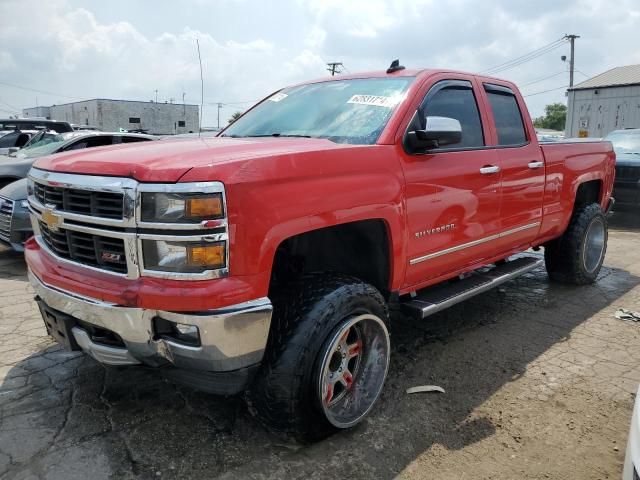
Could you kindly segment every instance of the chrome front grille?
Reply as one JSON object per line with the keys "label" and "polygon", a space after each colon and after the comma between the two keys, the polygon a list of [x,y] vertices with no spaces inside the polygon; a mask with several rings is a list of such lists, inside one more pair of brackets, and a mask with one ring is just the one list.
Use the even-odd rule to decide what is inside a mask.
{"label": "chrome front grille", "polygon": [[34,195],[42,205],[54,207],[60,211],[64,211],[78,214],[95,216],[114,219],[122,219],[124,215],[124,195],[120,193],[103,192],[77,189],[65,187],[52,186],[36,183],[34,186]]}
{"label": "chrome front grille", "polygon": [[123,239],[108,237],[70,230],[62,229],[55,231],[47,226],[44,222],[40,221],[39,226],[42,239],[52,252],[61,257],[81,264],[99,268],[119,273],[127,273],[125,247]]}
{"label": "chrome front grille", "polygon": [[14,205],[13,201],[4,197],[0,197],[0,239],[10,242],[11,232],[11,223]]}

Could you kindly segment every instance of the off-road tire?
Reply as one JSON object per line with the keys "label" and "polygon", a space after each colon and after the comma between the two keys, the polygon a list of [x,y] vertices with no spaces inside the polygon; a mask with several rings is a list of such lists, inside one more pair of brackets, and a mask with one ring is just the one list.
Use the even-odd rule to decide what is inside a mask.
{"label": "off-road tire", "polygon": [[[594,202],[577,207],[573,214],[567,229],[561,237],[552,241],[545,245],[545,264],[549,277],[554,281],[579,285],[594,283],[600,271],[606,252],[608,235],[607,228],[607,220],[600,206]],[[600,259],[595,269],[589,270],[585,264],[585,251],[588,231],[593,222],[601,222],[604,227],[604,244]]]}
{"label": "off-road tire", "polygon": [[297,440],[305,443],[319,440],[338,430],[325,416],[315,388],[315,375],[325,343],[345,317],[369,312],[388,323],[388,311],[385,300],[376,288],[355,278],[340,274],[316,273],[307,275],[271,297],[274,307],[271,329],[262,366],[247,394],[249,410],[270,429],[291,435]]}

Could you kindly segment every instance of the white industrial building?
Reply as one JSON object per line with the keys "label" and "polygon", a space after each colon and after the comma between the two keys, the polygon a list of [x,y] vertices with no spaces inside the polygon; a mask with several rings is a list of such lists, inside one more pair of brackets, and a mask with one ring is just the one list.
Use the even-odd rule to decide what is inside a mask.
{"label": "white industrial building", "polygon": [[43,117],[68,122],[73,124],[94,126],[104,131],[135,130],[143,130],[148,133],[168,135],[193,132],[197,132],[199,127],[199,109],[196,105],[103,99],[93,99],[89,100],[45,107],[36,107],[23,109],[23,117]]}
{"label": "white industrial building", "polygon": [[614,68],[576,85],[568,90],[568,107],[566,125],[566,137],[603,137],[613,130],[628,128],[640,128],[640,64]]}

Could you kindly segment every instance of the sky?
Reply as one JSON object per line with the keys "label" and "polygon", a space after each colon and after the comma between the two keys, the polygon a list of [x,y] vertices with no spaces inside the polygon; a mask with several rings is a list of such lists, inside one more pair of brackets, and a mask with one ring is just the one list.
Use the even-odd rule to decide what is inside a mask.
{"label": "sky", "polygon": [[[111,98],[146,101],[156,99],[178,102],[200,104],[200,77],[196,40],[200,43],[204,81],[203,126],[217,126],[218,103],[224,103],[219,115],[222,126],[234,112],[248,109],[252,103],[284,86],[328,75],[326,62],[342,62],[347,73],[386,69],[394,58],[409,68],[430,67],[482,72],[550,44],[568,34],[581,35],[576,41],[576,83],[614,67],[640,63],[640,1],[636,0],[405,0],[180,0],[0,0],[0,117],[21,112],[22,108],[63,103],[90,98]],[[494,75],[516,82],[521,88],[533,117],[541,116],[547,103],[566,102],[565,89],[569,82],[568,63],[561,60],[561,55],[569,56],[569,43],[560,43],[556,48]]]}

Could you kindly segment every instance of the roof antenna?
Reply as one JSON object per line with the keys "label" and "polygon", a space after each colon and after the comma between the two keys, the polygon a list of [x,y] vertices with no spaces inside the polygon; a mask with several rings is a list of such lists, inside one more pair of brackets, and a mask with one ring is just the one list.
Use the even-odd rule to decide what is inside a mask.
{"label": "roof antenna", "polygon": [[202,136],[201,135],[201,130],[203,110],[203,103],[204,91],[203,76],[201,56],[200,51],[199,42],[198,38],[196,38],[197,48],[199,60],[200,69],[201,83],[201,102],[199,120],[199,124],[198,137]]}
{"label": "roof antenna", "polygon": [[387,74],[393,73],[397,71],[404,70],[405,68],[404,66],[400,65],[399,60],[400,59],[395,59],[397,60],[393,60],[390,66],[386,71]]}

